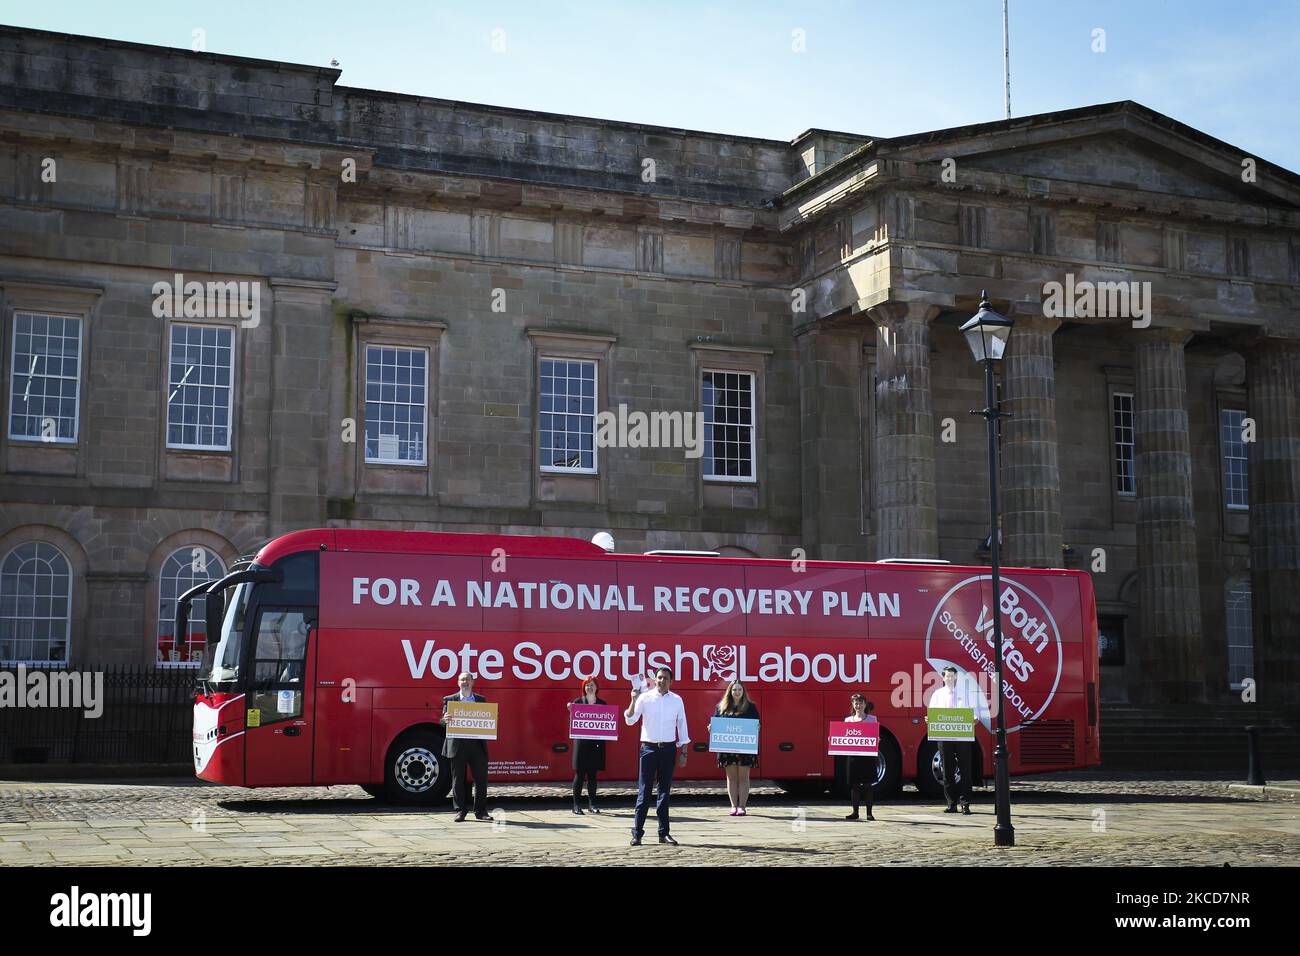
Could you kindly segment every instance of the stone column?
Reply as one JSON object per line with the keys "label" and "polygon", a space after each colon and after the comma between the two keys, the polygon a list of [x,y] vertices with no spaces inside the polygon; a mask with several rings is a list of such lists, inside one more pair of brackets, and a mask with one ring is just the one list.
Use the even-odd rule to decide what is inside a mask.
{"label": "stone column", "polygon": [[876,558],[938,558],[937,500],[932,403],[930,381],[930,323],[941,311],[936,306],[920,302],[888,302],[870,309],[869,314],[878,327],[875,432],[874,448],[877,459],[873,531],[876,537]]}
{"label": "stone column", "polygon": [[861,393],[863,327],[833,329],[809,329],[797,334],[800,394],[802,486],[802,542],[809,558],[828,560],[866,560],[862,527],[863,476],[860,464],[862,460]]}
{"label": "stone column", "polygon": [[1137,490],[1137,546],[1140,625],[1137,644],[1140,699],[1150,703],[1198,702],[1204,694],[1204,663],[1201,648],[1200,592],[1193,501],[1192,468],[1186,404],[1186,375],[1183,349],[1192,334],[1183,330],[1151,328],[1136,337],[1135,464]]}
{"label": "stone column", "polygon": [[1255,442],[1248,444],[1251,587],[1257,700],[1269,703],[1294,703],[1300,699],[1300,341],[1265,339],[1246,351],[1249,416],[1255,421]]}
{"label": "stone column", "polygon": [[269,449],[269,530],[272,536],[325,524],[325,483],[327,468],[327,441],[341,438],[341,423],[329,422],[331,304],[334,282],[274,278],[270,280],[274,298],[271,399]]}
{"label": "stone column", "polygon": [[1062,567],[1062,533],[1053,358],[1053,336],[1061,321],[1038,314],[1014,316],[1015,325],[1003,365],[1003,404],[1013,417],[1002,421],[1003,434],[1001,472],[1004,560],[1008,566],[1033,567]]}

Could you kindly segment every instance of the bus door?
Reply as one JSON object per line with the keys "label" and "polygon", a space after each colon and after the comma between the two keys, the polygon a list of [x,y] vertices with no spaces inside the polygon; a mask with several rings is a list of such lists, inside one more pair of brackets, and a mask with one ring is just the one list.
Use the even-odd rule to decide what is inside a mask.
{"label": "bus door", "polygon": [[825,763],[831,759],[826,757],[826,728],[823,717],[820,694],[808,691],[763,690],[753,695],[760,709],[760,759],[757,772],[763,779],[787,779],[792,780],[823,777]]}
{"label": "bus door", "polygon": [[313,719],[314,709],[312,695],[315,679],[315,659],[316,609],[264,603],[258,606],[251,633],[252,645],[246,701],[245,744],[245,785],[249,787],[308,785],[312,783]]}

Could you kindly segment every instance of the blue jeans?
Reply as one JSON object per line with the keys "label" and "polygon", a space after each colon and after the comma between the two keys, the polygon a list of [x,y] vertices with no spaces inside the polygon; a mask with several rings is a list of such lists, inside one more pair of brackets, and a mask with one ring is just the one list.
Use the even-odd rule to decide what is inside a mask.
{"label": "blue jeans", "polygon": [[673,773],[677,755],[676,747],[657,748],[643,743],[640,750],[639,761],[638,794],[635,808],[634,837],[641,838],[644,833],[644,826],[648,811],[650,788],[657,778],[658,783],[656,805],[659,835],[665,835],[670,833],[669,804]]}

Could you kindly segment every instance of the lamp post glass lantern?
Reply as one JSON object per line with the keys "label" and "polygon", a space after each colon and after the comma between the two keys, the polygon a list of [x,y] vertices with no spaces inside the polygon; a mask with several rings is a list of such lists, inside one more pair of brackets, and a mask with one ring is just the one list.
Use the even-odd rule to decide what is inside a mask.
{"label": "lamp post glass lantern", "polygon": [[[1003,683],[1003,656],[1000,650],[1003,646],[1000,605],[1000,524],[998,510],[998,471],[997,420],[1008,415],[997,408],[995,397],[994,367],[1004,356],[1013,325],[1011,320],[992,310],[986,294],[982,291],[979,312],[961,327],[975,360],[985,367],[986,408],[970,412],[984,417],[987,421],[990,501],[990,565],[993,600],[994,646],[1000,649],[995,655],[996,671],[995,693],[1000,694]],[[1015,840],[1010,811],[1009,776],[1005,711],[999,700],[997,708],[997,740],[995,750],[995,793],[996,809],[995,846],[1014,846]]]}
{"label": "lamp post glass lantern", "polygon": [[1012,321],[992,310],[985,294],[983,293],[978,313],[965,323],[961,328],[974,357],[977,362],[1000,361],[1003,357],[1013,325]]}

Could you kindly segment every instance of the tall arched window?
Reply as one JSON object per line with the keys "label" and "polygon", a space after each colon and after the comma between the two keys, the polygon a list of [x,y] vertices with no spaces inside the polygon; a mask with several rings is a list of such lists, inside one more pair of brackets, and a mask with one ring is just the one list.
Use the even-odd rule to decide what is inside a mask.
{"label": "tall arched window", "polygon": [[1230,579],[1225,586],[1226,635],[1228,658],[1228,672],[1230,687],[1235,690],[1243,689],[1245,677],[1253,677],[1253,643],[1251,593],[1250,580],[1245,577]]}
{"label": "tall arched window", "polygon": [[183,547],[173,552],[164,562],[160,572],[159,605],[157,628],[157,663],[161,666],[193,666],[200,663],[205,640],[204,625],[204,604],[200,599],[192,603],[188,641],[183,635],[179,642],[173,634],[177,599],[189,589],[204,582],[218,580],[226,575],[225,566],[217,554],[207,548],[195,545]]}
{"label": "tall arched window", "polygon": [[10,551],[0,563],[0,662],[36,664],[65,664],[68,659],[71,617],[72,575],[68,561],[58,548],[44,542],[28,542]]}

